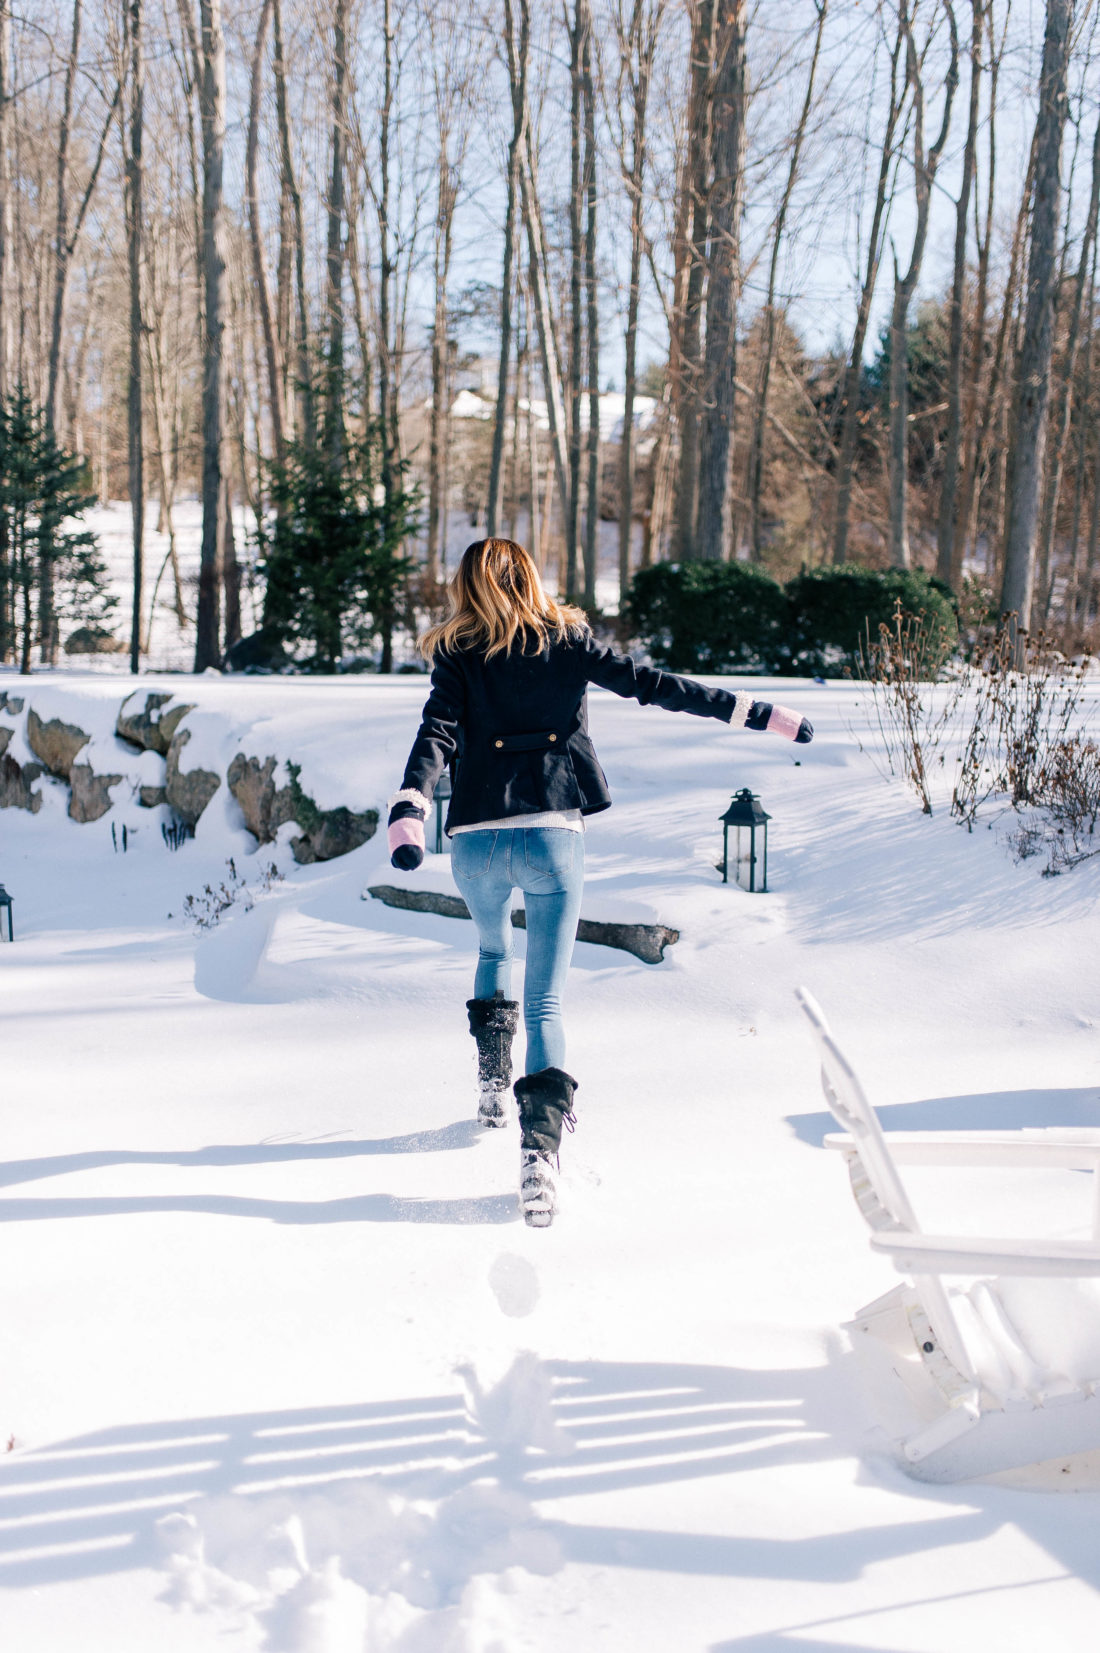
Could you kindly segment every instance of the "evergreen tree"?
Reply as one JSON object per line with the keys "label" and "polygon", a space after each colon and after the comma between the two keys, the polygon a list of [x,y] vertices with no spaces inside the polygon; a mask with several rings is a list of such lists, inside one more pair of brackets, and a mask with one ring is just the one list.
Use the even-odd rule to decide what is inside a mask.
{"label": "evergreen tree", "polygon": [[[80,519],[95,501],[85,486],[83,461],[61,448],[22,386],[17,386],[0,407],[0,661],[18,660],[21,671],[29,673],[34,642],[43,642],[42,626],[54,627],[59,619],[77,619],[86,624],[104,624],[117,604],[106,585],[106,572],[93,531],[80,525]],[[42,592],[47,593],[47,610],[42,609]]]}
{"label": "evergreen tree", "polygon": [[344,652],[381,641],[381,671],[392,670],[392,634],[403,613],[405,585],[413,563],[403,544],[417,526],[418,489],[406,486],[406,462],[396,465],[396,485],[384,490],[380,479],[383,435],[379,420],[368,420],[361,435],[346,434],[339,465],[334,465],[329,454],[306,442],[288,443],[284,462],[270,467],[272,516],[258,533],[263,569],[267,582],[264,610],[264,631],[294,649],[311,648],[307,668],[320,672],[334,670]]}

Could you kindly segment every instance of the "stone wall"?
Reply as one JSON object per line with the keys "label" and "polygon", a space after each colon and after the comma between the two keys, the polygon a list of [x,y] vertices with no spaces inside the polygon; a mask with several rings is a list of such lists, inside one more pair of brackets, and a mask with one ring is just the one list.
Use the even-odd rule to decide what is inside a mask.
{"label": "stone wall", "polygon": [[[357,812],[345,806],[322,811],[300,785],[298,765],[283,763],[288,780],[278,786],[279,761],[273,754],[261,759],[238,752],[228,766],[224,783],[240,807],[244,823],[260,845],[273,842],[280,827],[293,821],[301,830],[290,842],[294,857],[301,865],[334,859],[366,843],[376,832],[379,816],[375,809]],[[108,813],[116,801],[111,792],[128,778],[122,774],[98,774],[81,756],[93,737],[78,726],[59,719],[44,721],[26,699],[1,692],[0,711],[25,720],[21,729],[27,746],[37,761],[20,763],[9,753],[13,729],[0,724],[0,808],[20,808],[36,814],[42,807],[44,781],[68,787],[68,816],[78,823],[92,822]],[[141,808],[168,808],[175,820],[194,830],[224,779],[215,770],[185,766],[185,753],[192,734],[183,722],[195,706],[161,693],[136,691],[121,702],[114,729],[120,741],[137,752],[152,753],[164,761],[162,784],[134,783],[133,795]]]}

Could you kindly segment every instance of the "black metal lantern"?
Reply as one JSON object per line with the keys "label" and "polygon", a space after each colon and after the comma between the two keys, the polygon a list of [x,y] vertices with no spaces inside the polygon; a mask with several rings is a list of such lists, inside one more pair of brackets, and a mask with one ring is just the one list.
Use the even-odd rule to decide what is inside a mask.
{"label": "black metal lantern", "polygon": [[729,864],[729,834],[731,826],[736,829],[734,866],[735,883],[750,893],[765,893],[767,889],[767,824],[771,817],[763,810],[758,797],[744,787],[734,796],[728,809],[721,818],[723,825],[723,861],[721,867],[723,882],[728,882]]}
{"label": "black metal lantern", "polygon": [[452,786],[449,774],[445,769],[440,777],[434,792],[435,820],[435,853],[439,854],[444,852],[444,833],[443,829],[446,812],[445,805],[450,801],[452,794]]}
{"label": "black metal lantern", "polygon": [[5,941],[4,928],[4,921],[6,913],[7,932],[6,939],[9,943],[13,941],[13,899],[6,891],[3,885],[0,885],[0,942]]}

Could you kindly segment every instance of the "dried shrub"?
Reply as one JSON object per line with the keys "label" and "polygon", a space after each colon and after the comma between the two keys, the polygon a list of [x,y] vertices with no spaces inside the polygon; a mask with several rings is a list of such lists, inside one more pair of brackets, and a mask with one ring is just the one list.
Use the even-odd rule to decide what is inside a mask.
{"label": "dried shrub", "polygon": [[975,647],[967,674],[968,725],[956,776],[950,811],[971,829],[982,805],[993,798],[1003,798],[1015,809],[1044,804],[1049,788],[1049,777],[1080,713],[1080,704],[1090,660],[1069,661],[1044,635],[1016,631],[1008,621]]}
{"label": "dried shrub", "polygon": [[904,778],[920,798],[924,814],[932,814],[932,779],[937,758],[941,769],[944,761],[940,751],[953,723],[958,699],[957,688],[944,697],[931,692],[944,661],[942,632],[938,624],[930,625],[923,614],[907,613],[898,598],[890,624],[880,623],[874,639],[868,626],[859,652],[858,675],[870,690],[870,719],[891,772]]}
{"label": "dried shrub", "polygon": [[261,869],[258,880],[252,886],[239,875],[233,857],[226,861],[227,876],[216,885],[206,884],[198,895],[188,894],[183,901],[182,915],[191,921],[199,933],[215,929],[225,913],[238,905],[244,913],[253,910],[255,894],[268,892],[285,877],[274,862]]}
{"label": "dried shrub", "polygon": [[1024,822],[1008,833],[1008,842],[1017,861],[1031,859],[1041,854],[1046,846],[1047,836],[1043,825],[1032,822]]}
{"label": "dried shrub", "polygon": [[1094,739],[1076,732],[1058,744],[1051,753],[1041,778],[1041,793],[1037,801],[1048,814],[1055,830],[1050,835],[1050,873],[1056,873],[1100,853],[1095,831],[1100,812],[1100,747]]}
{"label": "dried shrub", "polygon": [[869,689],[869,722],[891,773],[903,777],[920,798],[923,811],[931,815],[936,783],[949,774],[948,757],[954,755],[950,813],[971,831],[981,811],[991,803],[1014,812],[1017,820],[1007,839],[1018,861],[1048,853],[1047,876],[1055,875],[1100,851],[1095,827],[1100,819],[1100,744],[1081,728],[1082,698],[1091,667],[1089,657],[1068,660],[1043,633],[1028,635],[1006,622],[980,635],[965,666],[945,689],[934,682],[940,657],[922,616],[906,614],[898,603],[891,625],[879,625],[877,639],[866,636],[858,673]]}

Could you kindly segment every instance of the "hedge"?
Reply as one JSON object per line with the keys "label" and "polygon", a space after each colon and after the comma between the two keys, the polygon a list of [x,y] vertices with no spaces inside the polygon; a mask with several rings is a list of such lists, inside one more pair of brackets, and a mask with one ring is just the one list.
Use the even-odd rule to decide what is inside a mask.
{"label": "hedge", "polygon": [[876,641],[880,624],[891,622],[899,599],[905,613],[921,615],[931,634],[931,657],[945,660],[958,641],[957,614],[949,587],[917,569],[876,571],[849,564],[808,569],[783,587],[757,567],[743,563],[688,562],[681,564],[662,563],[638,571],[632,582],[625,613],[628,627],[656,664],[681,672],[722,674],[746,672],[847,676],[857,669],[861,643],[868,634]]}
{"label": "hedge", "polygon": [[701,562],[660,563],[636,572],[628,598],[628,624],[656,664],[680,671],[699,673],[765,672],[775,670],[787,621],[787,603],[782,586],[761,570],[749,564]]}
{"label": "hedge", "polygon": [[891,624],[898,600],[905,614],[921,615],[930,638],[929,656],[942,662],[951,653],[958,641],[957,613],[949,586],[920,570],[872,570],[849,563],[806,570],[789,582],[785,590],[789,606],[786,645],[788,659],[784,670],[795,675],[845,676],[855,672],[859,660],[861,643],[877,641],[879,624]]}

